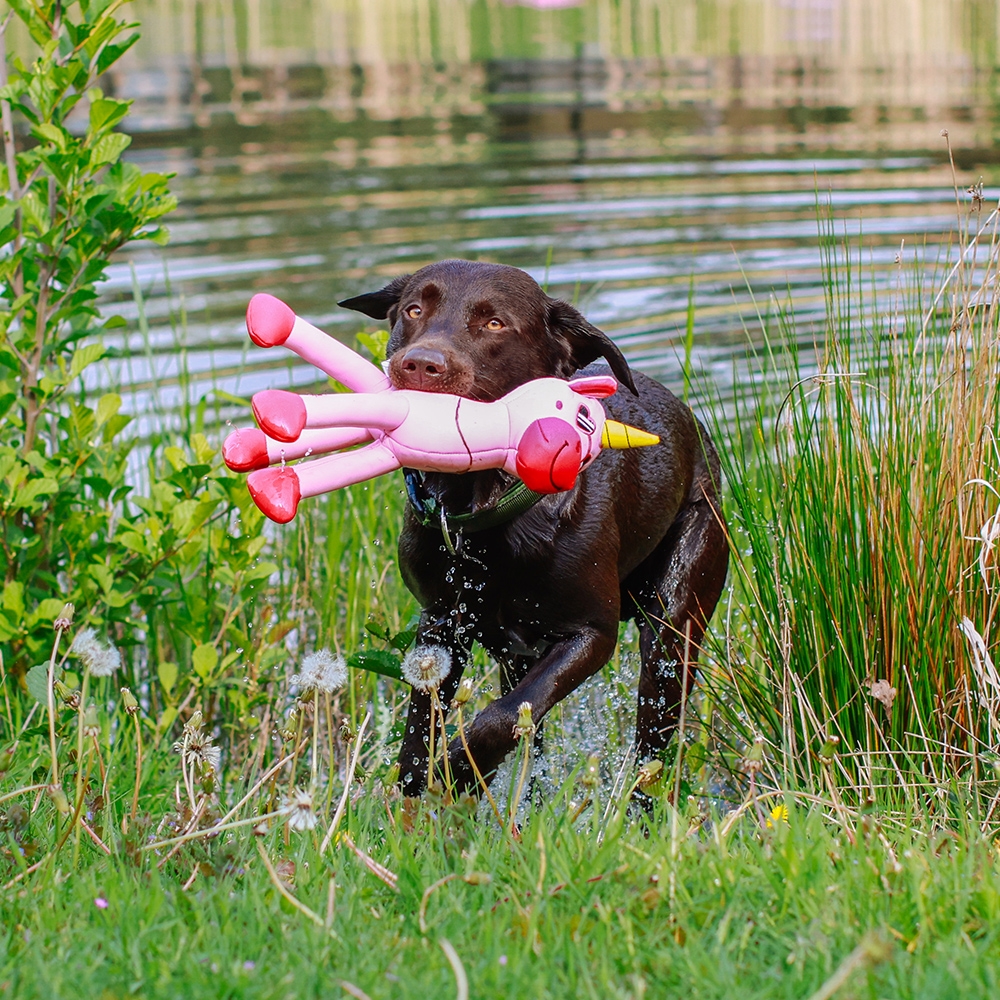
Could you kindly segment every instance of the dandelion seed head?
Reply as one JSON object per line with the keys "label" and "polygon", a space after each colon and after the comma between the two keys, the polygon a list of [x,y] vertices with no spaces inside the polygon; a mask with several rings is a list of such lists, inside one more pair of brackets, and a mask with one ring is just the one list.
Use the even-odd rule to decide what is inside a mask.
{"label": "dandelion seed head", "polygon": [[221,761],[221,750],[213,744],[211,737],[203,732],[199,727],[193,727],[189,724],[185,727],[184,738],[173,745],[173,750],[181,754],[184,767],[190,767],[194,764],[198,764],[214,773],[218,773]]}
{"label": "dandelion seed head", "polygon": [[74,638],[70,648],[72,653],[76,654],[89,666],[90,661],[100,656],[103,648],[93,628],[87,627],[79,632]]}
{"label": "dandelion seed head", "polygon": [[121,666],[121,659],[120,654],[114,646],[106,646],[100,642],[93,628],[88,627],[79,632],[75,637],[70,648],[72,652],[80,658],[91,675],[97,677],[105,677],[110,676]]}
{"label": "dandelion seed head", "polygon": [[117,648],[110,646],[101,646],[99,655],[95,656],[88,664],[91,675],[95,677],[110,677],[121,667],[121,655]]}
{"label": "dandelion seed head", "polygon": [[297,675],[302,690],[312,690],[327,694],[337,691],[347,683],[348,675],[346,663],[342,657],[336,656],[328,649],[324,648],[307,655],[303,660],[301,674]]}
{"label": "dandelion seed head", "polygon": [[310,791],[303,789],[296,789],[285,799],[281,811],[288,816],[288,825],[290,829],[300,832],[314,829],[317,824],[317,819],[313,806],[313,798]]}
{"label": "dandelion seed head", "polygon": [[401,671],[403,679],[416,690],[427,691],[438,688],[451,671],[451,654],[447,648],[439,645],[433,646],[419,646],[410,651],[404,659]]}
{"label": "dandelion seed head", "polygon": [[292,687],[303,693],[311,691],[328,694],[335,692],[347,684],[348,674],[346,664],[342,657],[334,656],[329,649],[324,648],[309,654],[303,658],[301,672],[290,676]]}

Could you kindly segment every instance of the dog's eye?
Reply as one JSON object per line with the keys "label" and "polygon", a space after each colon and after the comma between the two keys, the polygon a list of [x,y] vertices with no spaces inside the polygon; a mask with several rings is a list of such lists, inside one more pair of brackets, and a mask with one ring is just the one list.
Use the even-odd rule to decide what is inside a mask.
{"label": "dog's eye", "polygon": [[491,318],[485,325],[486,329],[493,331],[498,331],[504,328],[503,322],[496,318]]}
{"label": "dog's eye", "polygon": [[405,314],[410,318],[415,319],[419,317],[422,313],[422,309],[416,305],[412,305],[405,310]]}

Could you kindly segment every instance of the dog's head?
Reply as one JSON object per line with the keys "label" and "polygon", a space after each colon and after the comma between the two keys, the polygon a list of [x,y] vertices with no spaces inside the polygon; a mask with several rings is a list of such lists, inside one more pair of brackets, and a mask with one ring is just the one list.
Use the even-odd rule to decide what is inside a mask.
{"label": "dog's head", "polygon": [[626,360],[612,341],[569,304],[549,297],[527,273],[509,266],[448,259],[423,268],[413,274],[394,279],[382,289],[341,301],[340,305],[389,322],[391,333],[387,350],[390,380],[396,388],[446,392],[488,402],[533,379],[552,376],[567,378],[599,357],[606,358],[617,380],[636,392]]}

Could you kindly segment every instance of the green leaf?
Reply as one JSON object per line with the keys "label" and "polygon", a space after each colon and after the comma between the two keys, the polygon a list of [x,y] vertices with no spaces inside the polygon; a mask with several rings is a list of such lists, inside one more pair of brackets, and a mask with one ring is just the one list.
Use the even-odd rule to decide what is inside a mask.
{"label": "green leaf", "polygon": [[192,664],[195,671],[203,680],[207,680],[210,675],[218,663],[218,653],[214,646],[207,644],[203,644],[197,646],[193,652],[192,657]]}
{"label": "green leaf", "polygon": [[415,640],[417,633],[417,628],[403,630],[390,637],[388,641],[393,647],[401,652],[405,652]]}
{"label": "green leaf", "polygon": [[358,652],[348,657],[346,661],[348,665],[396,679],[401,679],[401,659],[392,653],[381,650],[367,650]]}
{"label": "green leaf", "polygon": [[112,133],[102,137],[94,147],[91,156],[91,167],[95,168],[118,160],[121,154],[131,143],[131,137],[121,133]]}
{"label": "green leaf", "polygon": [[102,396],[99,401],[96,410],[96,418],[98,427],[102,426],[110,417],[116,415],[122,403],[122,397],[115,393],[107,393]]}
{"label": "green leaf", "polygon": [[[24,677],[28,691],[36,701],[47,705],[48,697],[48,663],[41,663],[31,668]],[[57,668],[53,680],[58,679],[59,672]]]}
{"label": "green leaf", "polygon": [[13,579],[4,586],[2,597],[0,600],[4,609],[11,611],[18,617],[23,616],[25,608],[24,601],[24,586],[22,582]]}
{"label": "green leaf", "polygon": [[47,598],[40,601],[32,614],[28,616],[27,622],[30,627],[40,622],[50,622],[54,621],[65,605],[65,601],[61,598]]}
{"label": "green leaf", "polygon": [[128,112],[131,101],[121,101],[109,98],[101,98],[92,103],[90,109],[90,130],[95,133],[111,128],[123,119]]}
{"label": "green leaf", "polygon": [[57,126],[51,123],[42,123],[32,128],[32,132],[39,138],[49,142],[56,146],[61,150],[65,150],[67,137],[65,132]]}
{"label": "green leaf", "polygon": [[56,480],[46,477],[29,480],[15,492],[13,503],[14,507],[23,509],[32,507],[41,495],[58,492],[59,486]]}
{"label": "green leaf", "polygon": [[99,342],[85,345],[76,349],[72,356],[70,371],[70,381],[78,376],[91,364],[101,359],[104,355],[104,347]]}
{"label": "green leaf", "polygon": [[119,608],[124,607],[132,601],[132,595],[111,589],[106,595],[105,600],[109,607],[114,608]]}
{"label": "green leaf", "polygon": [[123,42],[118,44],[108,44],[102,51],[98,59],[96,66],[96,71],[97,75],[101,75],[123,55],[140,37],[138,33],[135,33]]}
{"label": "green leaf", "polygon": [[178,677],[179,671],[178,665],[175,662],[165,661],[159,664],[157,668],[157,672],[159,680],[166,693],[169,695],[174,687]]}

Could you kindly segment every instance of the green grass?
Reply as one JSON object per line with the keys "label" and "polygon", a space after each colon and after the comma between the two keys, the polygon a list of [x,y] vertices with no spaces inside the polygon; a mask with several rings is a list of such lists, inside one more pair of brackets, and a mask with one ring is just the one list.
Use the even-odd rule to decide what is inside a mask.
{"label": "green grass", "polygon": [[[170,640],[178,670],[167,685],[150,624],[127,676],[143,703],[135,726],[111,681],[93,680],[98,735],[79,740],[86,714],[57,697],[52,722],[65,805],[50,793],[52,732],[46,709],[5,674],[0,721],[0,996],[426,997],[479,997],[981,997],[995,994],[1000,978],[999,690],[957,626],[967,616],[990,650],[998,590],[992,556],[980,566],[980,527],[997,509],[997,315],[985,306],[1000,254],[994,245],[981,272],[961,267],[949,279],[956,305],[942,312],[905,269],[889,302],[876,300],[855,266],[834,266],[827,233],[829,325],[819,345],[800,344],[793,322],[779,311],[762,319],[763,344],[750,359],[758,371],[732,418],[720,400],[713,430],[727,469],[734,583],[713,625],[701,685],[688,707],[682,755],[672,748],[649,818],[629,812],[628,794],[638,777],[624,760],[634,708],[635,636],[626,628],[615,662],[546,720],[547,774],[529,784],[512,834],[507,801],[518,780],[520,759],[494,784],[503,823],[486,806],[434,794],[418,806],[392,792],[392,762],[401,733],[406,687],[359,670],[331,700],[297,702],[287,685],[304,652],[325,646],[345,654],[389,648],[377,635],[405,631],[415,608],[394,566],[403,492],[393,476],[305,504],[294,524],[269,534],[260,555],[275,567],[250,596],[226,582],[226,563],[191,556],[190,609],[160,609],[156,634],[169,637],[208,593],[220,604],[216,661],[202,644]],[[183,761],[171,747],[200,710],[222,754],[218,775]],[[292,789],[311,786],[316,829],[292,831],[281,809]],[[491,698],[496,669],[481,650],[474,655],[475,709]],[[347,780],[345,811],[325,852],[319,849]],[[371,714],[353,780],[348,766],[367,712]],[[136,816],[132,807],[139,730],[143,748]],[[176,438],[151,441],[153,470]],[[176,847],[149,848],[184,831],[199,835]],[[888,706],[872,692],[878,679],[897,692]],[[185,428],[200,429],[197,406],[187,406]],[[244,823],[208,834],[224,817]]]}
{"label": "green grass", "polygon": [[[669,810],[657,809],[649,828],[613,816],[599,842],[589,812],[572,824],[565,797],[535,808],[518,844],[492,824],[457,807],[425,806],[415,818],[375,784],[367,786],[347,824],[354,843],[397,877],[397,891],[368,871],[344,841],[318,855],[319,830],[284,838],[282,827],[257,841],[243,834],[183,852],[158,870],[151,856],[117,852],[108,860],[87,844],[75,870],[67,857],[4,894],[0,958],[0,990],[10,996],[277,997],[344,996],[341,980],[373,997],[454,996],[456,978],[439,943],[445,938],[455,948],[474,997],[811,997],[862,941],[873,953],[852,972],[843,995],[859,997],[985,997],[1000,985],[1000,880],[995,851],[973,832],[912,833],[873,822],[854,847],[818,809],[792,804],[789,820],[763,830],[748,816],[727,833],[691,808],[675,831]],[[320,920],[316,924],[278,896],[258,852],[258,842],[274,863],[294,864],[293,892]],[[119,803],[103,816],[110,843],[124,811]],[[42,815],[27,827],[44,838]],[[192,885],[183,890],[195,863],[202,866]]]}

